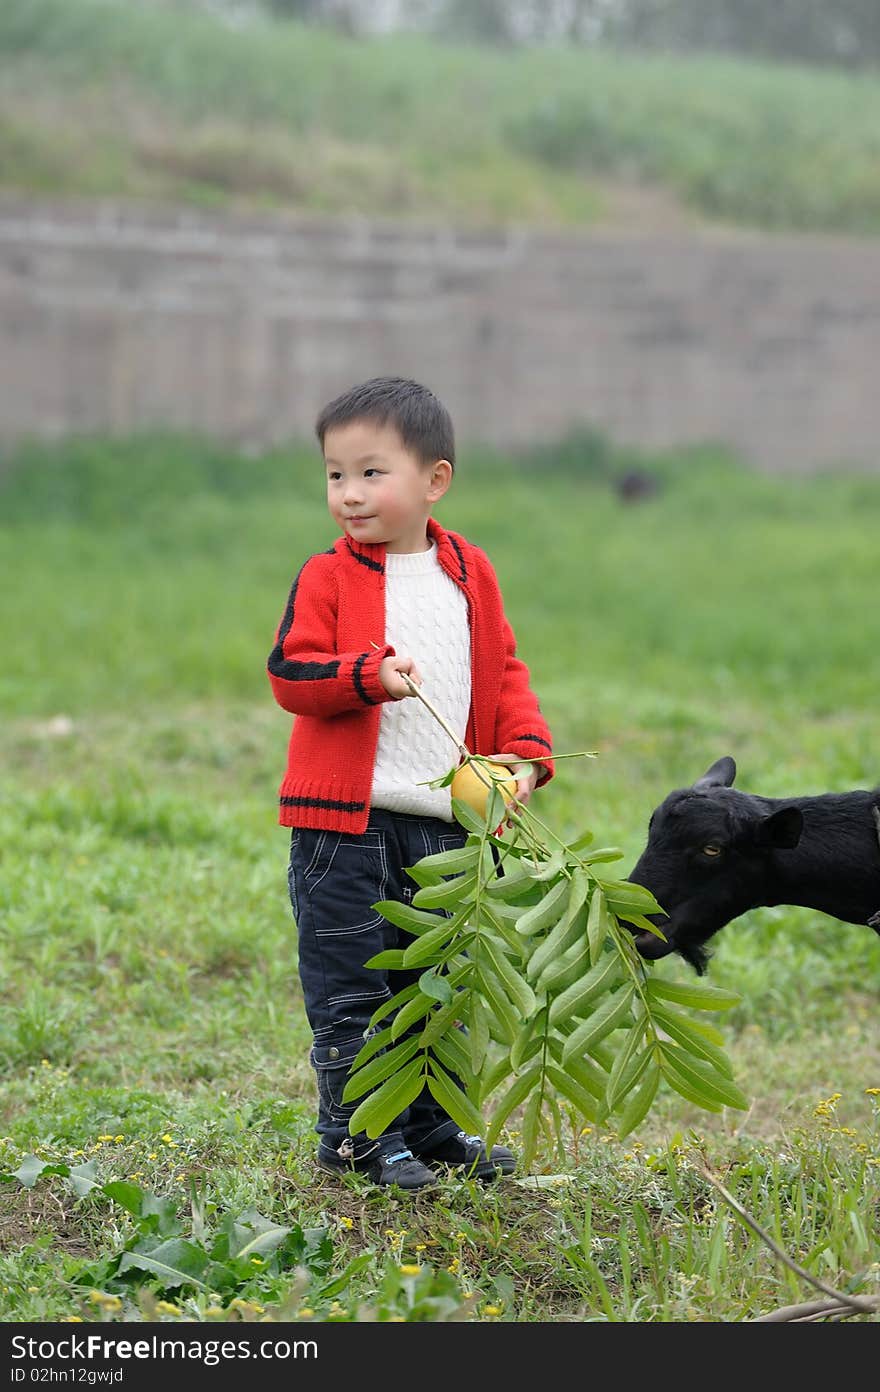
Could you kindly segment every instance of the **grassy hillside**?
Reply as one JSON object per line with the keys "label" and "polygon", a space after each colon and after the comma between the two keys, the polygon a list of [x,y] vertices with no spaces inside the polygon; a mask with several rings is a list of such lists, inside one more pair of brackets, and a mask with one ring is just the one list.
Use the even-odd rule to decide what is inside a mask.
{"label": "grassy hillside", "polygon": [[[482,222],[510,220],[549,226],[681,217],[765,226],[873,234],[880,232],[880,84],[876,77],[705,58],[648,58],[569,48],[513,52],[457,47],[405,35],[352,41],[329,32],[265,21],[234,29],[203,13],[128,5],[119,0],[5,0],[0,9],[0,189],[74,196],[113,195],[197,203]],[[651,202],[633,201],[632,187],[651,190]]]}

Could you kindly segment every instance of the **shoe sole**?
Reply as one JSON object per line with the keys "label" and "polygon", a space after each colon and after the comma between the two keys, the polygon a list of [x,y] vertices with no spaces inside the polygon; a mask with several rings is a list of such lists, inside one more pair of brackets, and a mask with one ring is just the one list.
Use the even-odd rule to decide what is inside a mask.
{"label": "shoe sole", "polygon": [[495,1182],[503,1177],[514,1173],[515,1166],[504,1166],[500,1164],[494,1164],[488,1165],[484,1162],[475,1166],[455,1165],[444,1162],[426,1162],[435,1173],[442,1174],[445,1170],[453,1176],[470,1179],[477,1179],[485,1183]]}
{"label": "shoe sole", "polygon": [[336,1166],[319,1158],[315,1163],[319,1169],[338,1178],[356,1174],[368,1180],[380,1188],[399,1188],[402,1192],[415,1193],[425,1189],[436,1188],[437,1178],[418,1185],[407,1186],[394,1182],[388,1183],[373,1178],[368,1171],[358,1169],[353,1165],[342,1167]]}

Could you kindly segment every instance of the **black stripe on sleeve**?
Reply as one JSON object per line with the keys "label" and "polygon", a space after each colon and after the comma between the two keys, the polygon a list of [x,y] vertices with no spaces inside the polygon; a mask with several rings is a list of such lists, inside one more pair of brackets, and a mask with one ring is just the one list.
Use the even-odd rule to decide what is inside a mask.
{"label": "black stripe on sleeve", "polygon": [[532,733],[526,733],[516,737],[518,743],[528,741],[536,743],[540,745],[552,753],[552,745],[542,738]]}
{"label": "black stripe on sleeve", "polygon": [[309,681],[336,678],[340,664],[338,658],[325,663],[310,661],[285,660],[283,653],[284,640],[292,627],[297,589],[304,567],[302,567],[292,585],[283,617],[279,628],[277,641],[269,656],[267,665],[269,671],[273,676],[292,681]]}
{"label": "black stripe on sleeve", "polygon": [[361,673],[363,666],[370,654],[364,652],[357,659],[354,665],[352,673],[352,680],[358,695],[365,704],[372,705],[378,703],[368,693],[365,688],[361,677]]}

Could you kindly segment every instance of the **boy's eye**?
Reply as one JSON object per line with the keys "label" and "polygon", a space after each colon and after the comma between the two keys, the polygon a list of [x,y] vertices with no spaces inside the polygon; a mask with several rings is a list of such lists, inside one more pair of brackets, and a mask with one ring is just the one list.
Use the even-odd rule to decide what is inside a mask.
{"label": "boy's eye", "polygon": [[373,475],[378,475],[380,472],[380,470],[373,468],[369,468],[364,471],[365,478]]}
{"label": "boy's eye", "polygon": [[338,481],[341,476],[338,471],[332,471],[328,473],[328,481]]}

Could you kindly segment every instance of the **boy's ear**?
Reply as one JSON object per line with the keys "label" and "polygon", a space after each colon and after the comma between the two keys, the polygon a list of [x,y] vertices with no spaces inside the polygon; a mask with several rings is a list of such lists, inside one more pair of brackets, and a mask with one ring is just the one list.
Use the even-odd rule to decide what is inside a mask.
{"label": "boy's ear", "polygon": [[428,500],[433,503],[438,501],[448,489],[452,480],[453,470],[452,464],[447,459],[439,459],[431,467],[428,494]]}

